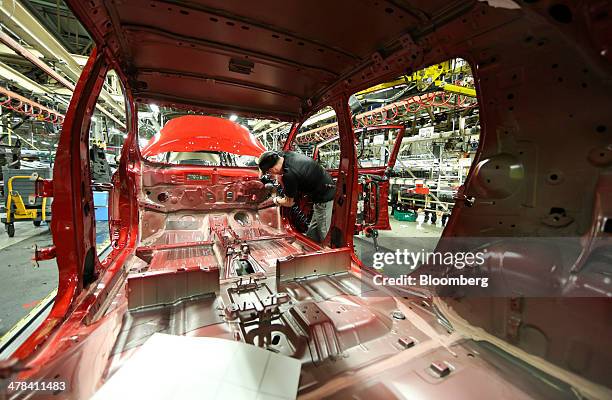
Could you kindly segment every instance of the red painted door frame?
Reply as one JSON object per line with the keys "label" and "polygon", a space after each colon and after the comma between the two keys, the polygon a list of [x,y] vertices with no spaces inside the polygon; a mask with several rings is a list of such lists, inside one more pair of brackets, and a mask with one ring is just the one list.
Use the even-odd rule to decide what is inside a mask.
{"label": "red painted door frame", "polygon": [[52,207],[53,216],[51,230],[57,250],[57,261],[60,277],[60,285],[52,315],[68,306],[91,280],[95,274],[96,251],[95,246],[95,228],[89,152],[89,133],[91,118],[108,69],[102,51],[94,50],[81,74],[73,95],[77,100],[70,103],[58,145],[53,175],[54,201]]}
{"label": "red painted door frame", "polygon": [[79,78],[62,129],[58,144],[53,174],[53,195],[51,231],[56,252],[59,277],[58,288],[54,304],[47,318],[35,332],[13,353],[13,358],[22,359],[30,354],[40,343],[44,341],[65,318],[68,312],[74,307],[76,299],[83,290],[95,277],[98,263],[95,245],[95,227],[89,153],[89,130],[94,108],[105,78],[108,66],[101,51],[94,49]]}

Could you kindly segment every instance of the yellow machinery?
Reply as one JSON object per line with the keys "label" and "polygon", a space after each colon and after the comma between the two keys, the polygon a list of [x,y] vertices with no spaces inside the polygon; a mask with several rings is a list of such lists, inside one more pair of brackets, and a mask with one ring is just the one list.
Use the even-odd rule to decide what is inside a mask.
{"label": "yellow machinery", "polygon": [[[2,222],[5,223],[6,230],[9,237],[13,237],[15,233],[14,221],[33,221],[34,226],[40,226],[42,221],[49,221],[46,208],[47,204],[47,198],[42,197],[42,207],[28,207],[24,202],[22,197],[19,192],[13,190],[13,182],[20,179],[34,181],[38,180],[38,174],[34,173],[31,175],[16,175],[9,178],[6,184],[7,195],[6,206],[6,217],[2,217]],[[30,206],[36,203],[36,199],[31,195],[28,202]]]}
{"label": "yellow machinery", "polygon": [[447,82],[443,79],[459,73],[466,73],[471,75],[470,65],[463,61],[459,63],[455,60],[450,60],[442,63],[436,64],[400,78],[396,80],[377,85],[357,93],[357,97],[373,92],[404,84],[414,83],[419,91],[423,91],[434,85],[448,92],[459,94],[470,97],[476,97],[476,91],[473,87],[461,86]]}

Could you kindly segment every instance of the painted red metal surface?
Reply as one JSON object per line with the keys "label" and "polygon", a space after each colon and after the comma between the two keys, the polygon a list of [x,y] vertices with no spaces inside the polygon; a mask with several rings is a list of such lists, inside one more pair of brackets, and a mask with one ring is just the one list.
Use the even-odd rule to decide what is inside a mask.
{"label": "painted red metal surface", "polygon": [[[389,180],[385,179],[374,182],[368,177],[369,185],[373,184],[372,188],[378,188],[378,190],[370,193],[371,197],[370,205],[372,208],[371,214],[376,214],[375,222],[356,225],[356,230],[361,231],[367,224],[370,228],[382,230],[391,230],[388,209],[388,200],[390,188]],[[369,130],[397,129],[398,131],[393,147],[386,165],[379,167],[368,167],[358,168],[358,174],[361,176],[366,175],[373,175],[378,177],[385,178],[387,173],[393,169],[395,165],[405,133],[405,127],[402,125],[378,125],[374,126],[369,126],[364,129]],[[376,212],[374,205],[375,198],[378,198],[379,206]],[[363,193],[363,185],[358,183],[358,192]]]}
{"label": "painted red metal surface", "polygon": [[33,261],[39,261],[48,260],[52,259],[56,257],[56,247],[54,246],[48,246],[50,247],[36,248],[33,257]]}
{"label": "painted red metal surface", "polygon": [[[143,179],[146,184],[158,184],[165,183],[170,184],[175,183],[179,183],[187,185],[212,185],[220,183],[226,183],[235,178],[249,178],[254,179],[259,177],[256,167],[252,169],[239,167],[200,167],[185,165],[175,165],[170,168],[165,164],[148,162],[143,171]],[[199,174],[201,179],[195,180],[188,179],[188,175]]]}
{"label": "painted red metal surface", "polygon": [[[79,157],[81,147],[80,138],[88,94],[92,97],[96,95],[96,82],[93,78],[103,70],[103,64],[98,52],[94,50],[83,70],[75,91],[75,98],[84,97],[84,102],[72,102],[67,114],[59,142],[54,169],[54,201],[52,206],[53,218],[51,225],[57,257],[59,275],[58,290],[53,308],[43,324],[35,331],[13,355],[16,359],[21,359],[31,354],[34,349],[49,336],[52,330],[63,321],[69,309],[73,308],[75,299],[83,288],[82,271],[87,243],[91,246],[93,231],[85,232],[83,213],[72,213],[75,208],[80,209],[87,200],[81,197],[81,178],[80,174],[71,174],[72,169],[89,171],[88,150],[84,151],[83,157]],[[93,211],[93,199],[91,199],[91,208]],[[89,218],[87,223],[93,222]],[[90,190],[89,185],[85,186]]]}
{"label": "painted red metal surface", "polygon": [[[463,55],[476,65],[478,91],[487,101],[482,102],[483,137],[477,158],[493,157],[500,149],[516,155],[533,155],[520,162],[538,178],[536,159],[552,167],[570,165],[579,167],[564,171],[569,182],[581,182],[584,194],[594,191],[590,182],[573,174],[595,171],[585,162],[584,149],[598,146],[603,149],[601,136],[572,135],[567,140],[582,140],[562,154],[563,165],[549,153],[535,151],[546,144],[557,143],[558,131],[571,128],[580,131],[590,126],[606,128],[604,85],[589,84],[583,95],[585,107],[590,105],[589,113],[571,114],[565,120],[557,102],[572,94],[564,80],[549,80],[538,66],[547,64],[553,55],[559,55],[565,71],[582,71],[586,64],[590,72],[597,71],[597,64],[586,56],[595,49],[565,40],[571,37],[563,27],[551,29],[545,19],[525,18],[517,11],[493,10],[482,4],[470,11],[464,9],[462,19],[449,17],[449,22],[438,21],[434,34],[428,35],[426,30],[413,30],[423,36],[417,41],[404,37],[395,53],[365,59],[370,73],[359,76],[357,66],[342,67],[342,71],[356,70],[350,79],[344,73],[336,86],[329,86],[330,80],[316,79],[328,89],[323,97],[304,96],[299,100],[315,109],[331,104],[338,116],[342,158],[338,172],[338,189],[329,243],[335,246],[350,246],[355,222],[358,170],[348,95],[356,90],[398,75],[408,67],[414,69],[452,56]],[[61,137],[56,166],[54,186],[56,198],[52,231],[57,249],[60,284],[56,303],[49,317],[15,354],[15,361],[0,364],[0,370],[10,368],[22,378],[73,378],[74,391],[67,398],[89,398],[108,368],[108,361],[126,311],[121,292],[110,293],[124,273],[124,269],[134,250],[139,228],[137,200],[143,189],[140,182],[142,164],[136,140],[138,118],[131,87],[127,87],[128,104],[132,117],[118,172],[113,178],[114,190],[111,197],[111,231],[113,250],[105,260],[95,263],[99,276],[94,285],[83,287],[84,255],[92,245],[93,215],[84,211],[93,204],[88,180],[87,135],[89,116],[109,62],[117,61],[109,49],[100,49],[107,56],[103,61],[96,52],[89,61],[77,86]],[[524,326],[532,326],[545,334],[549,342],[550,358],[560,360],[566,349],[567,337],[576,337],[586,349],[575,354],[581,358],[584,354],[593,358],[592,369],[580,371],[587,377],[599,378],[605,371],[605,351],[598,353],[592,349],[606,349],[605,342],[609,328],[600,316],[609,314],[609,303],[604,299],[540,302],[536,299],[525,299],[531,313],[523,313]],[[446,228],[445,235],[456,235],[508,233],[506,214],[511,216],[518,232],[527,232],[534,228],[542,213],[557,205],[548,199],[561,199],[569,212],[585,206],[582,196],[559,195],[554,185],[544,186],[525,180],[524,189],[538,186],[538,202],[535,195],[527,198],[529,208],[521,213],[515,198],[497,200],[496,208],[490,203],[480,202],[477,209],[459,205]],[[112,30],[119,28],[103,19],[106,7],[99,1],[88,2],[86,6],[72,0],[71,7],[82,9],[81,18],[99,44],[115,39]],[[490,308],[485,299],[467,300],[464,306],[467,317],[480,317],[476,322],[486,328],[500,327],[499,308]],[[225,110],[239,98],[243,110],[273,110],[272,106],[265,108],[260,105],[269,101],[270,91],[260,90],[261,96],[255,100],[248,95],[234,96],[220,91],[227,101],[218,107]],[[487,182],[473,168],[465,186],[470,197],[478,187],[487,188]],[[514,148],[514,141],[501,141],[500,137],[512,137],[519,134],[529,134],[534,147]],[[533,118],[533,107],[527,102],[510,102],[514,98],[529,99],[543,108],[541,113],[555,118]],[[609,214],[603,206],[593,210],[599,222]],[[598,161],[610,166],[605,150],[597,150]],[[182,15],[209,21],[192,8]],[[533,253],[525,253],[521,257],[544,261],[550,259]],[[151,76],[149,83],[155,83],[163,73],[138,71]],[[103,314],[98,312],[109,298],[117,300]],[[139,14],[154,14],[154,8],[148,5],[137,10]],[[362,40],[346,34],[347,44],[364,44]],[[551,104],[541,101],[543,92],[554,94]],[[260,80],[257,70],[267,67],[258,61],[252,80]],[[526,66],[519,69],[507,59],[522,60]],[[283,221],[285,228],[299,239],[304,238]],[[299,107],[287,102],[286,108],[296,115]],[[135,82],[118,69],[122,82]],[[585,227],[590,221],[583,214],[577,216]],[[178,51],[189,46],[177,46],[176,40],[172,40],[172,49]],[[164,57],[199,65],[188,58]],[[183,76],[172,81],[172,89],[176,89]],[[287,115],[283,108],[267,115]],[[586,119],[587,114],[602,114],[599,119]],[[398,22],[384,26],[406,29]],[[295,124],[289,139],[294,138],[299,125]],[[603,333],[582,341],[591,332]],[[163,21],[179,21],[168,17],[164,10]],[[202,105],[219,104],[206,98]],[[225,82],[226,86],[236,87],[238,82]],[[500,64],[498,55],[509,55]],[[279,83],[279,88],[285,91],[289,85]],[[410,55],[420,57],[407,64]],[[608,185],[601,187],[600,201]],[[524,13],[527,17],[537,14],[531,10]],[[363,30],[369,39],[373,30]],[[304,72],[292,65],[288,70]],[[282,49],[277,42],[270,49]],[[166,69],[166,81],[173,75]],[[120,65],[129,65],[128,60],[122,59]],[[108,27],[108,31],[100,32],[98,27]],[[547,278],[548,269],[538,277]],[[479,40],[463,40],[468,35]],[[132,6],[133,2],[113,3]],[[525,338],[525,347],[531,348],[529,341]],[[580,55],[573,50],[578,47],[582,49]],[[568,314],[572,317],[572,324],[567,323]],[[218,64],[226,71],[226,62]],[[205,78],[207,83],[220,80]],[[144,50],[139,56],[152,54]],[[304,52],[310,63],[314,59]],[[320,56],[327,61],[335,57]],[[277,70],[268,75],[278,77]],[[207,92],[198,87],[198,94]],[[363,54],[374,49],[366,47]],[[240,29],[251,33],[255,29]],[[188,26],[177,22],[176,27]],[[339,18],[338,23],[350,20]],[[527,32],[532,35],[522,40]],[[133,54],[123,50],[120,54]],[[300,21],[288,19],[294,24]],[[318,85],[312,92],[318,93]]]}
{"label": "painted red metal surface", "polygon": [[167,152],[185,152],[208,151],[224,152],[241,155],[258,156],[266,150],[263,146],[247,129],[236,123],[226,119],[208,116],[194,115],[186,115],[168,121],[158,134],[153,137],[141,151],[143,156],[152,156]]}
{"label": "painted red metal surface", "polygon": [[413,193],[425,195],[425,194],[429,194],[430,190],[428,187],[424,187],[424,185],[422,184],[417,184],[419,183],[415,184],[415,188],[408,192],[413,192]]}
{"label": "painted red metal surface", "polygon": [[53,197],[53,180],[51,179],[44,179],[40,178],[36,180],[35,185],[35,195],[38,197]]}
{"label": "painted red metal surface", "polygon": [[[134,201],[138,184],[134,178],[138,168],[134,163],[138,145],[135,138],[137,119],[132,119],[129,133],[122,150],[122,162],[112,179],[114,187],[109,203],[111,219],[109,223],[112,246],[110,254],[101,262],[95,255],[95,237],[93,215],[93,198],[89,182],[85,177],[89,176],[89,152],[86,146],[81,146],[81,140],[88,136],[81,134],[83,130],[88,131],[91,116],[87,111],[92,109],[104,80],[108,66],[104,56],[104,49],[95,48],[83,70],[73,97],[80,100],[72,102],[68,110],[57,150],[53,184],[54,193],[53,214],[51,229],[54,239],[59,276],[58,289],[52,310],[44,321],[12,355],[16,363],[14,367],[24,379],[30,376],[41,374],[52,365],[61,365],[60,371],[70,367],[69,359],[79,354],[66,351],[70,346],[67,337],[75,344],[81,337],[84,351],[95,352],[113,345],[112,337],[120,325],[120,317],[113,313],[94,321],[95,313],[106,299],[113,284],[120,276],[128,256],[133,252],[138,230],[138,218],[137,205]],[[85,287],[83,279],[83,270],[88,249],[93,249],[95,274],[99,276],[98,284]],[[83,376],[81,388],[94,385],[98,381],[94,374],[102,373],[104,367],[101,363],[98,370],[90,370],[91,375]],[[126,94],[129,112],[134,114],[136,110],[132,95],[128,90]],[[101,362],[104,356],[97,354],[85,362],[90,365]],[[88,337],[94,330],[109,337]],[[28,369],[21,371],[22,363],[28,363]],[[88,206],[90,213],[79,212]],[[78,388],[73,394],[79,399]],[[82,175],[71,171],[86,171]],[[118,75],[125,79],[121,71],[117,70]]]}

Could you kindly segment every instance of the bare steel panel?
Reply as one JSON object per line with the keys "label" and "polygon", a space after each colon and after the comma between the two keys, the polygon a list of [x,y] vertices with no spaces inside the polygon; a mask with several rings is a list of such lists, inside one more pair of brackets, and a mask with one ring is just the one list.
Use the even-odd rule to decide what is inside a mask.
{"label": "bare steel panel", "polygon": [[128,276],[127,286],[128,300],[128,308],[132,309],[156,305],[171,304],[183,299],[201,295],[219,293],[219,268],[195,268],[172,271],[159,271],[149,272]]}
{"label": "bare steel panel", "polygon": [[351,253],[349,248],[338,249],[307,254],[290,256],[286,258],[277,260],[276,272],[277,276],[277,284],[286,281],[307,276],[316,275],[324,275],[348,271],[351,265]]}

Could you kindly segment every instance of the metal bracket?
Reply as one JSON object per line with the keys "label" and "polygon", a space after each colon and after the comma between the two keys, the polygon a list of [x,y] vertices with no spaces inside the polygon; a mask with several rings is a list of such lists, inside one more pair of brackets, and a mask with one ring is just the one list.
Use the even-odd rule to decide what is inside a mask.
{"label": "metal bracket", "polygon": [[39,249],[35,243],[34,248],[34,255],[32,259],[33,262],[38,269],[39,265],[38,262],[48,260],[54,259],[56,256],[56,245],[45,247]]}
{"label": "metal bracket", "polygon": [[404,50],[408,51],[409,52],[413,51],[417,46],[413,39],[411,35],[407,34],[405,34],[399,38],[399,40]]}
{"label": "metal bracket", "polygon": [[53,197],[53,179],[45,179],[39,178],[35,180],[35,197]]}
{"label": "metal bracket", "polygon": [[513,297],[509,299],[509,309],[510,315],[507,320],[506,334],[507,338],[514,341],[518,340],[519,336],[519,329],[522,322],[521,311],[522,313],[523,304],[522,297]]}

